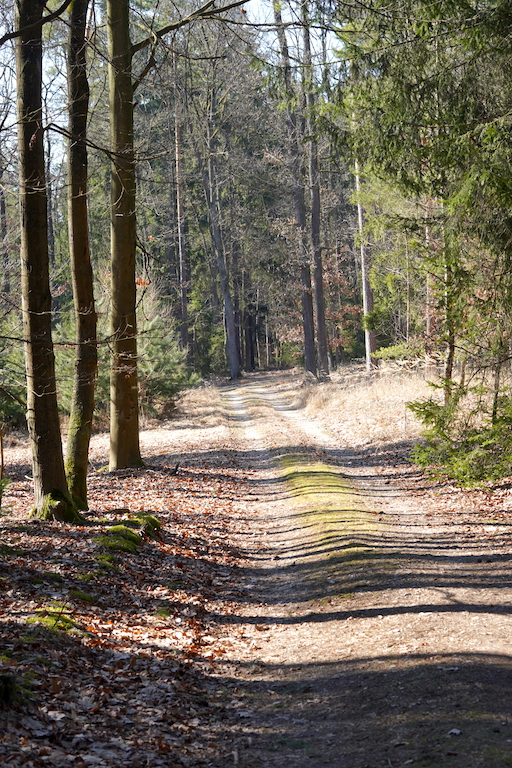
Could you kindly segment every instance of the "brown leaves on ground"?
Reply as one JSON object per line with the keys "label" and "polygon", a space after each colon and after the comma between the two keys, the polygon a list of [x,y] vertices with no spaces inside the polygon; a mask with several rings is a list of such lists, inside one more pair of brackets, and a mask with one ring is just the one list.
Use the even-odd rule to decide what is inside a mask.
{"label": "brown leaves on ground", "polygon": [[[135,470],[91,472],[89,525],[76,527],[26,519],[31,503],[31,484],[23,442],[8,452],[8,472],[14,479],[3,501],[4,516],[0,520],[0,588],[1,624],[0,673],[14,676],[17,684],[16,700],[3,708],[0,735],[0,763],[9,766],[120,766],[134,767],[223,765],[230,749],[218,732],[230,686],[217,680],[216,671],[229,641],[221,620],[233,610],[232,600],[239,595],[239,555],[232,542],[239,523],[244,478],[229,451],[206,454],[203,447],[177,455],[163,452],[169,444],[169,430],[146,432],[147,467]],[[163,523],[159,540],[145,539],[134,554],[109,550],[98,541],[105,531],[125,518],[128,512],[147,511]],[[95,456],[102,459],[101,438]],[[178,459],[182,468],[173,473]]]}

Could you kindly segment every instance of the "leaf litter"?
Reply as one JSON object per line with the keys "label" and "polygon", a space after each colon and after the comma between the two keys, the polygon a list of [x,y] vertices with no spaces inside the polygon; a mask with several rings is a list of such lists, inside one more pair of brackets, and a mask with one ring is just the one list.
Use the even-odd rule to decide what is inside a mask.
{"label": "leaf litter", "polygon": [[[3,708],[0,735],[0,764],[14,767],[71,766],[77,768],[114,765],[128,768],[223,765],[232,748],[223,740],[219,723],[225,719],[231,695],[228,682],[219,683],[217,669],[236,629],[223,627],[222,617],[231,613],[242,590],[237,572],[242,559],[233,536],[243,520],[244,474],[227,449],[209,453],[205,423],[200,437],[184,426],[177,435],[172,427],[145,430],[142,437],[146,466],[138,470],[104,471],[106,437],[93,438],[89,487],[90,510],[86,526],[77,527],[26,519],[32,502],[27,447],[21,436],[6,448],[6,467],[12,483],[4,496],[0,530],[0,620],[1,624],[0,673],[16,680],[15,700]],[[106,530],[138,512],[150,513],[162,523],[158,538],[145,538],[133,554],[104,548],[100,541]]]}

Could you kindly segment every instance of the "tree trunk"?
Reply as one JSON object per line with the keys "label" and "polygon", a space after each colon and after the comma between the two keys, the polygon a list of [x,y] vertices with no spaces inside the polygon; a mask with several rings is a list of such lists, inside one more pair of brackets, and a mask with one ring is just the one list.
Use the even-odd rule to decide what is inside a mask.
{"label": "tree trunk", "polygon": [[87,179],[88,161],[86,140],[89,97],[89,90],[86,71],[86,44],[85,35],[87,11],[90,0],[74,0],[70,10],[68,62],[69,114],[69,175],[68,198],[70,256],[72,268],[76,331],[76,349],[74,387],[67,441],[65,468],[70,492],[79,509],[87,509],[87,474],[89,445],[93,422],[95,382],[97,374],[97,319],[94,300],[93,277],[90,255],[87,198]]}
{"label": "tree trunk", "polygon": [[40,24],[43,6],[38,0],[18,0],[16,24],[18,30],[24,30],[16,40],[18,145],[20,191],[22,312],[27,384],[27,420],[32,457],[35,500],[33,513],[40,517],[76,522],[82,520],[69,495],[65,474],[57,402],[55,367],[51,325],[51,301],[49,275],[47,201],[43,142],[41,86],[42,82],[42,28]]}
{"label": "tree trunk", "polygon": [[362,205],[360,199],[360,185],[359,166],[356,159],[355,166],[355,182],[357,199],[358,221],[358,226],[360,241],[361,271],[362,292],[363,300],[363,315],[365,322],[365,326],[364,330],[365,336],[366,369],[369,376],[373,369],[377,367],[377,361],[374,356],[376,351],[376,338],[375,331],[368,326],[368,321],[373,309],[373,293],[369,281],[369,274],[367,254],[363,236],[363,229],[364,225]]}
{"label": "tree trunk", "polygon": [[49,261],[51,267],[55,268],[56,261],[55,244],[54,219],[53,202],[53,194],[51,176],[51,149],[50,134],[46,133],[46,172],[47,194],[48,228],[48,239]]}
{"label": "tree trunk", "polygon": [[111,339],[110,424],[110,470],[142,465],[139,440],[139,420],[137,364],[136,285],[136,226],[135,207],[136,191],[133,118],[132,48],[129,33],[129,0],[107,0],[107,19],[109,58],[109,88],[112,161],[111,174]]}
{"label": "tree trunk", "polygon": [[215,112],[215,95],[212,91],[210,102],[210,107],[206,130],[206,149],[208,158],[206,167],[195,141],[196,154],[203,184],[203,188],[208,211],[208,222],[222,292],[226,335],[226,354],[231,380],[240,377],[240,360],[238,352],[237,335],[233,306],[229,284],[229,279],[218,213],[219,209],[217,181],[214,154],[215,152],[212,123]]}
{"label": "tree trunk", "polygon": [[312,287],[307,234],[306,209],[304,197],[304,187],[301,181],[302,174],[297,125],[297,117],[291,106],[294,98],[294,93],[291,78],[291,71],[289,54],[279,2],[274,0],[274,14],[281,58],[287,103],[287,122],[290,151],[290,173],[296,221],[299,237],[300,261],[301,266],[300,272],[302,291],[301,296],[302,316],[304,339],[304,353],[305,369],[316,376],[316,359]]}
{"label": "tree trunk", "polygon": [[308,137],[309,155],[309,172],[311,203],[311,241],[314,271],[314,288],[317,330],[318,362],[318,372],[320,380],[327,380],[329,376],[328,343],[325,316],[325,303],[323,279],[323,268],[320,237],[321,216],[320,211],[320,191],[318,161],[318,149],[314,131],[315,94],[314,93],[308,10],[306,1],[302,5],[303,23],[304,71],[307,110],[306,117],[306,132]]}
{"label": "tree trunk", "polygon": [[179,94],[176,56],[174,52],[173,57],[174,91],[175,121],[175,157],[176,191],[177,240],[178,247],[179,267],[180,302],[180,332],[182,349],[186,350],[189,358],[188,297],[187,285],[188,279],[185,246],[185,222],[183,192],[183,182],[181,132],[180,94]]}
{"label": "tree trunk", "polygon": [[4,170],[3,166],[0,170],[0,226],[1,248],[3,271],[3,278],[2,291],[6,294],[10,294],[10,270],[9,251],[7,243],[7,236],[8,232],[7,227],[7,216],[5,196],[5,189],[2,182]]}

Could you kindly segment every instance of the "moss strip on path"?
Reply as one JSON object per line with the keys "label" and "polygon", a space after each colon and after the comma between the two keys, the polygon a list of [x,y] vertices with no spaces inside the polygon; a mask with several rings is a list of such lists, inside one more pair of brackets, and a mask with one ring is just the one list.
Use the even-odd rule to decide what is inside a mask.
{"label": "moss strip on path", "polygon": [[[356,588],[367,586],[369,580],[375,577],[375,570],[383,554],[376,545],[381,524],[375,514],[367,509],[356,489],[337,467],[313,459],[310,455],[303,453],[282,455],[279,460],[280,474],[286,485],[291,505],[296,509],[303,535],[307,540],[300,559],[310,564],[305,571],[306,577],[313,589],[310,597],[314,600],[322,596],[323,600],[330,603],[336,598],[347,599]],[[362,571],[365,578],[361,582]]]}

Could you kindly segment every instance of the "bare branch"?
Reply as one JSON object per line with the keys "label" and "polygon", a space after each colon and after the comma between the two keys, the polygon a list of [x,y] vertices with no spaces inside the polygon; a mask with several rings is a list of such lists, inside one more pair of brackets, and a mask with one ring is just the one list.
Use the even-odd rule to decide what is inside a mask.
{"label": "bare branch", "polygon": [[154,32],[147,37],[132,46],[132,52],[133,54],[143,49],[154,42],[155,38],[159,40],[167,34],[189,24],[198,19],[203,19],[212,17],[216,18],[219,14],[245,4],[246,0],[238,0],[220,8],[214,8],[215,0],[209,0],[188,16],[175,22],[169,24]]}
{"label": "bare branch", "polygon": [[3,35],[0,39],[0,47],[10,40],[17,38],[24,34],[28,31],[39,27],[60,17],[71,4],[73,0],[64,0],[64,1],[59,8],[43,17],[42,19],[32,24],[25,27]]}

